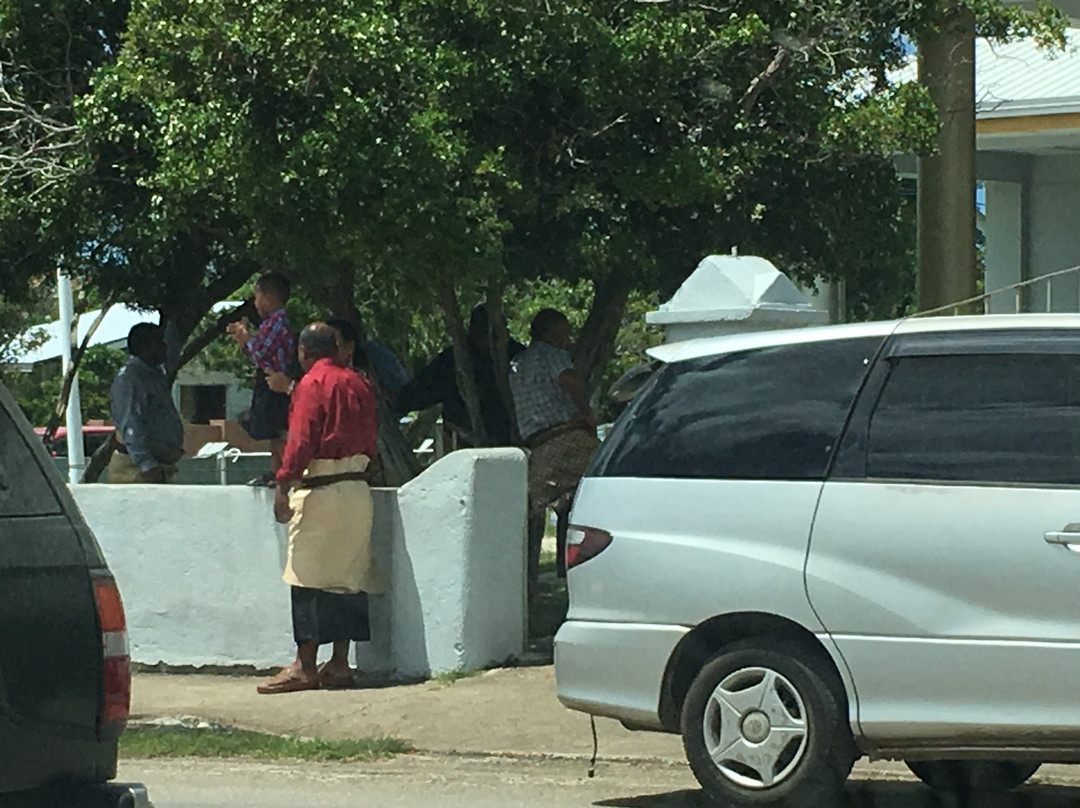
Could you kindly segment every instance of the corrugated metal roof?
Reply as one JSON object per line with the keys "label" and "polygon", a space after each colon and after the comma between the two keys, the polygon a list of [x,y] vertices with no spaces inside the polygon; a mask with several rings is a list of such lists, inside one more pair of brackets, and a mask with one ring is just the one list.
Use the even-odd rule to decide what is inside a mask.
{"label": "corrugated metal roof", "polygon": [[978,118],[1080,112],[1080,31],[1073,29],[1069,31],[1070,46],[1063,53],[1039,49],[1031,39],[1006,44],[992,44],[982,39],[976,41],[976,93]]}
{"label": "corrugated metal roof", "polygon": [[[110,308],[90,341],[90,345],[107,345],[125,340],[131,327],[140,322],[158,322],[157,313],[145,313],[120,305]],[[33,349],[13,359],[14,363],[22,365],[30,365],[61,357],[61,322],[57,320],[50,323],[38,325],[33,331],[44,331],[45,341]],[[79,343],[83,340],[101,311],[95,310],[82,314],[79,318],[77,332]]]}
{"label": "corrugated metal roof", "polygon": [[[988,118],[1080,112],[1080,29],[1069,29],[1068,34],[1069,46],[1063,53],[1039,49],[1031,39],[1005,44],[992,44],[984,39],[976,39],[976,84],[977,118]],[[894,82],[916,81],[918,77],[916,59],[914,55],[904,67],[890,73],[890,80]]]}
{"label": "corrugated metal roof", "polygon": [[[157,323],[159,318],[157,313],[142,312],[123,305],[114,305],[109,309],[89,343],[90,346],[124,343],[131,328],[136,324],[142,322],[150,322]],[[18,365],[30,365],[61,357],[61,322],[57,320],[52,322],[36,326],[27,333],[37,334],[44,331],[45,341],[33,349],[13,358],[11,362]],[[95,310],[80,315],[77,329],[78,339],[80,344],[101,311]],[[213,311],[217,312],[240,305],[236,302],[226,301],[214,305]]]}

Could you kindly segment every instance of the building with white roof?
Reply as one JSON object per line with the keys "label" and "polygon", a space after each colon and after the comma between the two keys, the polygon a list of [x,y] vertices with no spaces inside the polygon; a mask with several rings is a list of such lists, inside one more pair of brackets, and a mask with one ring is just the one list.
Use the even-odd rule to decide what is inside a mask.
{"label": "building with white roof", "polygon": [[[1069,48],[1057,53],[1038,48],[1032,39],[1002,45],[976,40],[976,175],[985,190],[985,211],[978,224],[985,237],[985,290],[989,292],[1080,266],[1080,232],[1074,211],[1080,209],[1080,29],[1069,30]],[[1080,311],[1080,272],[1057,275],[1049,281],[1030,285],[1019,298],[1022,309],[1029,311]],[[1010,291],[990,297],[989,311],[994,312],[1016,311],[1018,295]],[[917,159],[908,155],[897,160],[902,175],[917,176]],[[1078,22],[1080,2],[1057,4]],[[913,62],[895,78],[914,80],[917,72]]]}

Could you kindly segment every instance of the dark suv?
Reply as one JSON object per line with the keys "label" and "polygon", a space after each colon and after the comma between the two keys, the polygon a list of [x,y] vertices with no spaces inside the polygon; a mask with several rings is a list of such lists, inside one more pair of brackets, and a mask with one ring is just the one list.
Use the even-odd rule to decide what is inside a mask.
{"label": "dark suv", "polygon": [[124,613],[119,592],[97,543],[52,463],[8,392],[0,384],[0,633],[0,806],[19,805],[110,805],[128,808],[148,804],[142,787],[109,785],[116,774],[117,744],[129,714],[130,676]]}

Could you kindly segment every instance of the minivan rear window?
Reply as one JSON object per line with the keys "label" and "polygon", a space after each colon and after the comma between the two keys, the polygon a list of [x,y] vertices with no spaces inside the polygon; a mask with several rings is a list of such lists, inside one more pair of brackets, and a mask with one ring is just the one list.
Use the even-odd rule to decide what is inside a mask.
{"label": "minivan rear window", "polygon": [[857,392],[883,340],[879,338],[862,338],[779,346],[676,363],[663,368],[620,419],[594,460],[588,476],[741,479],[824,480],[833,451]]}

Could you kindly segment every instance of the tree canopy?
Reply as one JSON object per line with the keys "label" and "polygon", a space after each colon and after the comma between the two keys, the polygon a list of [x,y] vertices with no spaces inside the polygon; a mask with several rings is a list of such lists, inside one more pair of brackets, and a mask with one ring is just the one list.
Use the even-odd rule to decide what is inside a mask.
{"label": "tree canopy", "polygon": [[[594,289],[578,352],[594,382],[609,357],[629,294],[670,294],[705,254],[731,250],[766,255],[799,280],[844,279],[854,312],[880,312],[882,291],[911,268],[907,229],[892,154],[930,149],[938,118],[928,95],[919,84],[891,84],[886,77],[909,56],[909,41],[940,22],[956,4],[902,0],[743,0],[739,2],[554,0],[525,4],[496,0],[134,0],[129,4],[83,0],[5,0],[0,3],[0,53],[4,90],[19,104],[77,133],[51,154],[52,170],[0,173],[0,294],[14,296],[61,265],[104,298],[160,309],[191,335],[210,308],[261,268],[283,270],[332,313],[364,319],[374,331],[403,340],[413,320],[443,314],[452,333],[460,329],[459,303],[486,298],[498,308],[505,285],[557,278]],[[966,0],[982,33],[998,38],[1026,35],[1060,43],[1063,17],[1043,3],[1034,13],[993,0]],[[13,156],[22,147],[0,108],[0,146]]]}

